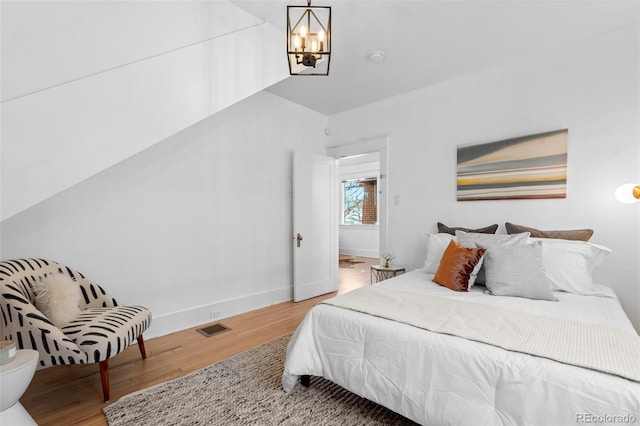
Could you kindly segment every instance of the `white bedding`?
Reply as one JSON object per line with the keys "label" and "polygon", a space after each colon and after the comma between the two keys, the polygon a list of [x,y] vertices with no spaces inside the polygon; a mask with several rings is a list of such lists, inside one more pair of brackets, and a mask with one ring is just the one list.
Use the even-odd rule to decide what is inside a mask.
{"label": "white bedding", "polygon": [[[370,399],[422,424],[537,424],[544,425],[575,424],[593,415],[604,416],[601,423],[618,423],[626,417],[640,423],[640,383],[615,376],[503,349],[453,336],[433,333],[419,328],[337,307],[321,304],[311,310],[300,325],[289,345],[283,378],[284,390],[291,391],[301,375],[322,376],[361,396]],[[472,287],[470,293],[456,293],[431,282],[432,276],[419,272],[411,272],[379,284],[385,287],[503,307],[547,316],[581,321],[634,331],[611,289],[601,288],[612,297],[595,297],[556,292],[557,302],[485,295],[482,287]]]}

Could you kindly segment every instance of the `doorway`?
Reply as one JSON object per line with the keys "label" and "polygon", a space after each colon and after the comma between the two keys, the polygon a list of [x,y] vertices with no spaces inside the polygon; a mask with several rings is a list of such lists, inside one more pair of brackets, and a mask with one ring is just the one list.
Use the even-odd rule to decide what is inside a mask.
{"label": "doorway", "polygon": [[[387,166],[388,136],[365,139],[353,143],[327,148],[327,155],[338,159],[338,193],[341,200],[337,201],[340,216],[339,229],[340,253],[344,255],[363,256],[373,260],[366,263],[377,263],[381,253],[387,250],[388,215],[387,190],[388,185]],[[372,177],[377,171],[376,186],[377,195],[376,206],[376,224],[361,223],[349,226],[345,224],[344,195],[344,181],[350,179],[363,179],[363,182],[368,182],[365,186],[370,187]],[[360,247],[368,247],[359,252],[351,249],[358,248],[350,242],[349,237],[345,238],[344,233],[348,231],[362,234],[375,229],[374,233],[369,232],[368,238],[374,238],[373,244],[364,245]],[[342,167],[349,167],[348,172],[341,175]],[[364,216],[363,210],[360,216]]]}
{"label": "doorway", "polygon": [[338,158],[338,192],[340,200],[336,203],[339,209],[339,254],[379,259],[380,254],[379,241],[379,209],[380,153],[378,151],[369,153]]}

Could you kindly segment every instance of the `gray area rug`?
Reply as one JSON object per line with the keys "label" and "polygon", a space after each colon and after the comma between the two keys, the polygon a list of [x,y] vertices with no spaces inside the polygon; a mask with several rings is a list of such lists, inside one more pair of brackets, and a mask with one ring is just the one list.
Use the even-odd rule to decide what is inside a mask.
{"label": "gray area rug", "polygon": [[299,385],[287,395],[282,388],[281,380],[286,350],[291,335],[287,335],[177,379],[154,386],[126,396],[103,409],[110,426],[125,425],[310,425],[414,425],[411,421],[385,408],[351,393],[325,379],[312,377],[310,389]]}

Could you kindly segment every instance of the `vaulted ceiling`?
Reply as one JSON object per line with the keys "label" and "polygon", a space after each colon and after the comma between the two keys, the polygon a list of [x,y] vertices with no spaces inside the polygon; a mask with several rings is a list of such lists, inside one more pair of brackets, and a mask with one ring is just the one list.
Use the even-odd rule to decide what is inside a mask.
{"label": "vaulted ceiling", "polygon": [[[291,77],[270,87],[271,92],[325,114],[330,115],[402,93],[491,67],[495,65],[536,55],[540,52],[638,21],[640,8],[639,2],[626,0],[574,1],[533,0],[465,1],[392,0],[382,1],[352,0],[343,1],[313,0],[312,5],[332,6],[332,54],[330,75],[326,77]],[[232,0],[233,3],[284,32],[286,25],[286,5],[305,5],[305,0],[275,1]],[[385,52],[384,63],[371,63],[368,58],[371,52],[379,49]],[[285,39],[283,35],[282,48],[285,58]]]}

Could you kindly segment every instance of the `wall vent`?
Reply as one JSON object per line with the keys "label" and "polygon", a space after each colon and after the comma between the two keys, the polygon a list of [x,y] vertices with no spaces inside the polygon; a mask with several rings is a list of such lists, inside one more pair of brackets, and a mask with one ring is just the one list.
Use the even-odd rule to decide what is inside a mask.
{"label": "wall vent", "polygon": [[216,335],[220,333],[231,330],[230,328],[220,323],[219,323],[208,325],[206,326],[195,330],[206,337],[210,337]]}

